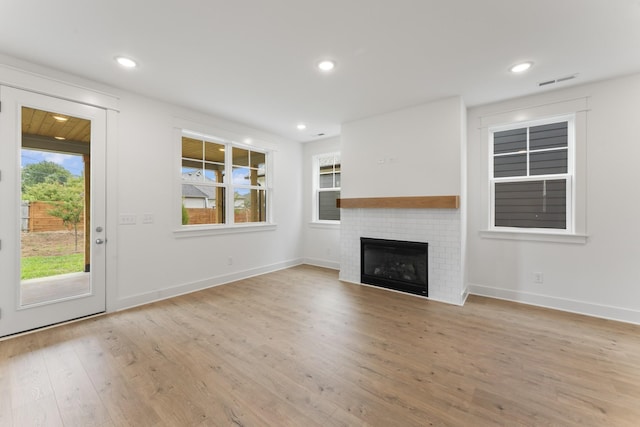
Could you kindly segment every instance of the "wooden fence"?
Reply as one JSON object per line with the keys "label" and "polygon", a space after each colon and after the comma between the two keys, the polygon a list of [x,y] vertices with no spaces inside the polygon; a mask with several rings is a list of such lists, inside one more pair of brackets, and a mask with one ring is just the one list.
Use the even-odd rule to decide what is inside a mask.
{"label": "wooden fence", "polygon": [[[37,201],[31,202],[26,202],[22,201],[22,231],[37,232],[45,232],[71,230],[73,229],[73,225],[65,226],[62,219],[53,216],[48,213],[56,207],[50,203]],[[84,216],[82,213],[79,225],[79,229],[83,230]]]}
{"label": "wooden fence", "polygon": [[218,223],[218,215],[217,208],[187,208],[189,220],[188,225],[204,224],[214,224]]}
{"label": "wooden fence", "polygon": [[[186,208],[189,218],[188,225],[205,224],[215,224],[219,223],[217,208]],[[253,215],[250,209],[236,209],[234,212],[234,217],[235,223],[242,223],[251,222]]]}

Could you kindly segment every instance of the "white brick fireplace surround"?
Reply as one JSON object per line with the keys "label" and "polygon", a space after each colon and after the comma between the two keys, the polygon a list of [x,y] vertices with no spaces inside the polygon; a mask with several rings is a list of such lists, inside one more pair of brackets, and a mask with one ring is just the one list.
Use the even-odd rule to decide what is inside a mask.
{"label": "white brick fireplace surround", "polygon": [[428,287],[429,299],[460,305],[464,303],[461,247],[461,218],[459,209],[407,209],[385,208],[352,208],[350,209],[341,209],[341,262],[340,279],[347,282],[360,283],[360,237],[425,242],[429,243],[428,254]]}

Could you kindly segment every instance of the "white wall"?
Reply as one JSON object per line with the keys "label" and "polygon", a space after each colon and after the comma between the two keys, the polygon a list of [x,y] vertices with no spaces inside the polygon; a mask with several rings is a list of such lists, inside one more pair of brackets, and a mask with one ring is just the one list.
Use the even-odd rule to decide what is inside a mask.
{"label": "white wall", "polygon": [[[640,119],[640,74],[612,80],[549,92],[538,95],[470,109],[468,113],[468,277],[471,292],[592,315],[640,323],[640,270],[638,266],[640,251],[640,197],[637,190],[640,174],[637,162],[640,157]],[[495,113],[558,105],[584,97],[587,103],[584,147],[578,147],[585,159],[580,184],[584,190],[583,209],[577,213],[584,218],[584,230],[588,236],[586,244],[499,240],[481,237],[479,233],[487,228],[487,205],[486,147],[488,143],[481,125],[481,118]],[[533,272],[543,272],[544,284],[533,284]]]}
{"label": "white wall", "polygon": [[[110,311],[301,263],[303,253],[301,240],[302,226],[302,149],[300,144],[236,123],[126,92],[35,65],[3,56],[0,62],[64,82],[111,94],[118,98],[118,113],[110,114],[116,119],[108,124],[116,136],[107,141],[107,297]],[[246,136],[273,149],[274,183],[273,210],[276,227],[240,233],[193,236],[175,233],[180,221],[180,186],[178,182],[180,148],[174,124],[191,122],[201,130],[221,131],[228,135],[236,135],[241,142]],[[119,214],[137,215],[137,225],[118,225]],[[154,216],[154,224],[142,224],[142,215],[148,213]],[[30,74],[24,73],[23,81],[28,85]],[[52,87],[61,85],[52,80]],[[233,259],[232,265],[228,265],[229,256]]]}
{"label": "white wall", "polygon": [[312,222],[313,217],[312,204],[314,195],[313,188],[313,156],[320,154],[339,152],[341,148],[340,137],[334,137],[303,144],[303,190],[304,197],[302,202],[303,206],[303,243],[304,263],[335,269],[340,269],[340,224],[321,224]]}
{"label": "white wall", "polygon": [[[300,263],[302,259],[301,226],[302,168],[300,164],[302,153],[300,144],[262,133],[243,126],[129,94],[121,94],[117,159],[118,213],[155,214],[155,223],[151,225],[118,226],[118,248],[117,271],[118,307],[142,303],[156,297],[164,297]],[[173,232],[179,228],[178,203],[180,193],[175,180],[179,151],[173,128],[175,122],[191,122],[201,130],[213,129],[210,133],[216,135],[218,130],[237,134],[240,141],[245,137],[264,141],[268,146],[274,148],[274,191],[273,195],[275,230],[254,230],[250,232],[201,236],[187,236]],[[232,265],[228,265],[228,258],[232,257]]]}
{"label": "white wall", "polygon": [[343,158],[342,191],[342,198],[369,197],[459,195],[461,191],[461,146],[463,115],[462,101],[460,97],[452,97],[422,105],[343,124],[342,129]]}

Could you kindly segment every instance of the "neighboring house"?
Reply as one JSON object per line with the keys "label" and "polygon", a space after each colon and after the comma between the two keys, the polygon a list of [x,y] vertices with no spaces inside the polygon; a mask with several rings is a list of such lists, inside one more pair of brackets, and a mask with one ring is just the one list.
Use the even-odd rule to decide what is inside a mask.
{"label": "neighboring house", "polygon": [[[183,205],[188,209],[195,208],[216,208],[215,197],[215,188],[210,186],[202,185],[198,185],[198,182],[203,182],[202,178],[201,171],[191,172],[183,173],[182,176],[183,181],[191,181],[182,184]],[[204,179],[208,181],[206,177]]]}
{"label": "neighboring house", "polygon": [[183,183],[182,186],[183,203],[186,208],[215,208],[215,191],[213,187],[200,186],[196,184],[188,183]]}
{"label": "neighboring house", "polygon": [[236,198],[234,201],[234,209],[238,210],[239,209],[245,209],[247,204],[246,196],[242,198]]}

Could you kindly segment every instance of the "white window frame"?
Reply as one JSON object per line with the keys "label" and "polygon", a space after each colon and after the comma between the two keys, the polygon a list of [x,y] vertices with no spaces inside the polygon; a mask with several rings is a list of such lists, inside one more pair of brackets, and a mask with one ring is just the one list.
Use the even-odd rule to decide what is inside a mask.
{"label": "white window frame", "polygon": [[[226,168],[226,172],[230,178],[227,184],[227,191],[232,194],[227,194],[227,217],[232,219],[230,225],[265,224],[270,222],[269,209],[271,199],[271,195],[268,190],[270,186],[269,172],[270,168],[268,163],[269,157],[269,153],[265,150],[254,147],[249,147],[245,145],[229,143],[226,147],[227,152],[233,152],[233,148],[238,148],[246,150],[256,153],[261,153],[265,155],[265,173],[264,177],[265,183],[265,188],[258,185],[242,184],[234,184],[233,179],[233,154],[229,156],[225,156]],[[265,221],[235,223],[235,189],[251,190],[265,190],[266,205]],[[250,163],[246,168],[251,169]],[[245,166],[234,165],[244,168]],[[231,201],[229,204],[229,198]]]}
{"label": "white window frame", "polygon": [[[272,150],[250,144],[239,143],[232,139],[207,134],[182,128],[176,129],[178,170],[176,175],[177,201],[176,232],[178,236],[191,235],[192,233],[201,234],[239,232],[249,231],[257,229],[275,229],[275,223],[273,219],[273,190],[272,185],[273,167]],[[261,187],[242,185],[233,185],[233,165],[232,154],[225,155],[225,178],[222,183],[211,183],[207,185],[225,188],[225,216],[226,222],[222,224],[204,224],[182,225],[181,219],[182,199],[182,182],[181,176],[182,164],[182,140],[183,136],[221,145],[224,145],[226,153],[232,153],[233,147],[265,154],[265,188]],[[235,188],[258,189],[265,190],[266,200],[266,221],[260,222],[248,222],[236,223],[234,213],[234,192]]]}
{"label": "white window frame", "polygon": [[[546,118],[519,122],[503,125],[493,126],[488,129],[489,140],[488,145],[489,196],[489,218],[488,231],[496,231],[529,234],[547,234],[570,235],[575,234],[575,209],[576,203],[575,199],[576,187],[575,173],[576,123],[576,114],[566,114]],[[568,122],[567,159],[567,172],[562,174],[540,175],[530,175],[527,169],[527,176],[494,178],[494,133],[515,129],[528,128],[560,122]],[[563,179],[567,180],[566,190],[566,229],[512,227],[495,226],[495,183],[553,180],[558,180]],[[529,149],[529,142],[527,137],[527,153],[532,153]]]}
{"label": "white window frame", "polygon": [[[312,222],[318,224],[325,224],[329,225],[334,224],[340,224],[340,220],[323,220],[319,219],[319,195],[321,192],[332,191],[341,191],[341,187],[320,188],[320,159],[332,156],[341,158],[341,153],[337,151],[333,152],[318,154],[313,156],[313,175],[312,182],[313,186],[312,209]],[[340,161],[340,166],[342,169],[342,165]]]}

